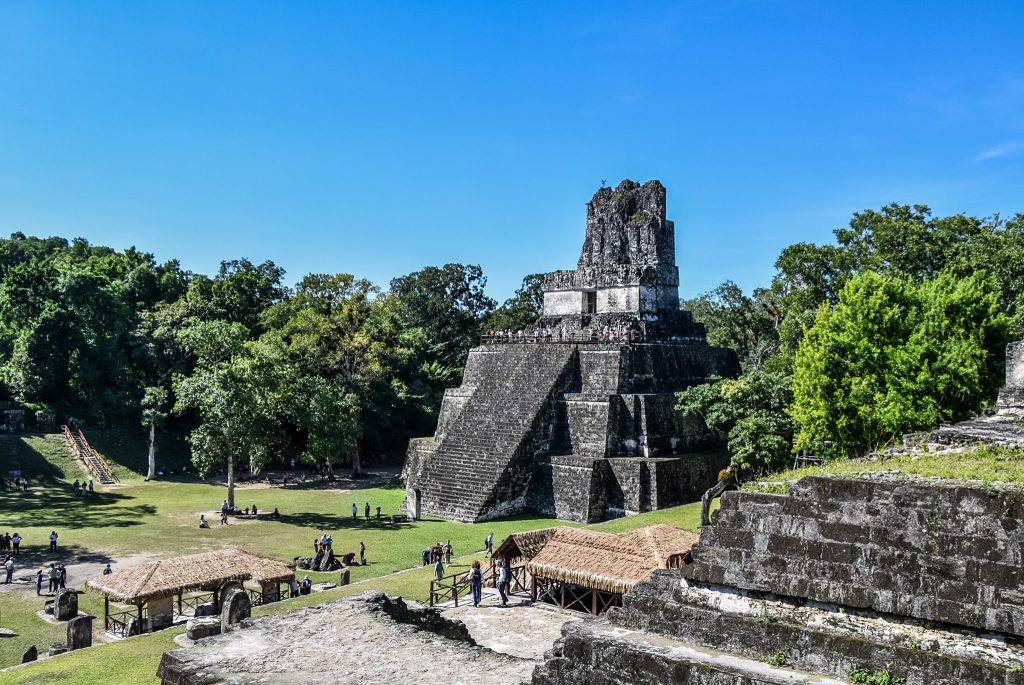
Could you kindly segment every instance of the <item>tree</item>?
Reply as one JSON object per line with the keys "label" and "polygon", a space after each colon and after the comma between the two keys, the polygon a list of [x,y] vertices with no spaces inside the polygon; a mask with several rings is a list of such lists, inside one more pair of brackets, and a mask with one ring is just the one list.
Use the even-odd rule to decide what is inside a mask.
{"label": "tree", "polygon": [[543,312],[543,274],[530,274],[523,278],[522,285],[517,289],[512,297],[508,299],[499,307],[493,310],[487,318],[485,324],[485,328],[491,330],[506,330],[515,331],[524,329],[536,322]]}
{"label": "tree", "polygon": [[750,371],[737,379],[723,379],[712,383],[695,386],[677,394],[676,411],[699,414],[709,428],[725,436],[733,465],[738,473],[751,473],[762,474],[785,467],[792,452],[794,426],[786,411],[792,400],[790,378],[788,373],[758,369]]}
{"label": "tree", "polygon": [[763,289],[754,290],[753,296],[747,296],[733,281],[726,281],[715,289],[683,304],[683,308],[692,312],[696,320],[704,324],[707,330],[708,342],[713,345],[732,348],[736,351],[744,369],[759,370],[770,357],[779,351],[779,327],[781,320],[780,304],[772,291]]}
{"label": "tree", "polygon": [[402,317],[407,326],[422,328],[435,351],[434,358],[444,366],[462,368],[469,349],[477,345],[484,321],[497,304],[483,292],[487,281],[480,266],[451,263],[439,268],[431,266],[391,281],[391,291],[397,299]]}
{"label": "tree", "polygon": [[793,383],[794,400],[791,413],[797,425],[795,448],[820,451],[829,443],[836,454],[851,455],[886,444],[903,433],[933,427],[941,420],[959,420],[979,412],[986,402],[991,401],[1001,382],[1000,363],[1002,349],[1009,338],[1010,318],[1003,313],[996,281],[982,272],[961,280],[947,272],[922,284],[870,272],[854,276],[844,287],[835,306],[824,304],[797,350]]}
{"label": "tree", "polygon": [[155,443],[156,425],[166,419],[167,414],[165,410],[168,402],[168,393],[165,388],[157,386],[150,386],[145,389],[141,404],[143,425],[148,427],[149,433],[147,480],[153,479],[156,475]]}
{"label": "tree", "polygon": [[203,477],[224,465],[227,472],[228,504],[234,507],[235,466],[247,462],[253,472],[257,472],[276,455],[285,438],[281,420],[286,414],[286,405],[290,392],[289,366],[280,348],[267,341],[248,341],[246,328],[241,324],[218,321],[199,321],[181,331],[180,343],[196,356],[196,367],[190,375],[178,374],[174,377],[175,410],[181,412],[192,410],[198,414],[199,423],[189,436],[193,463]]}
{"label": "tree", "polygon": [[333,465],[342,457],[350,457],[354,475],[361,475],[358,459],[358,440],[361,436],[359,400],[339,378],[330,380],[317,376],[301,378],[298,395],[301,399],[298,414],[298,424],[306,433],[306,449],[303,456],[314,463],[325,462],[333,480]]}

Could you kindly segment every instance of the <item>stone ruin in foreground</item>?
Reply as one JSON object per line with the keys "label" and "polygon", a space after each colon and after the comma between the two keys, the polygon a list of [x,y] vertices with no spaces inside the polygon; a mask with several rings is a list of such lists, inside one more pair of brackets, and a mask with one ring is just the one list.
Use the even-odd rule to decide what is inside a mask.
{"label": "stone ruin in foreground", "polygon": [[463,521],[479,521],[529,510],[583,523],[667,507],[698,499],[728,460],[717,439],[698,417],[679,417],[673,409],[676,392],[716,377],[730,377],[739,372],[735,352],[707,345],[704,328],[679,308],[674,223],[666,219],[666,189],[656,180],[642,185],[624,180],[616,189],[601,188],[587,206],[586,234],[577,269],[545,275],[543,315],[524,337],[541,331],[541,342],[489,342],[469,351],[462,386],[445,392],[435,437],[411,440],[403,476],[407,487],[406,509],[414,516],[426,514]]}

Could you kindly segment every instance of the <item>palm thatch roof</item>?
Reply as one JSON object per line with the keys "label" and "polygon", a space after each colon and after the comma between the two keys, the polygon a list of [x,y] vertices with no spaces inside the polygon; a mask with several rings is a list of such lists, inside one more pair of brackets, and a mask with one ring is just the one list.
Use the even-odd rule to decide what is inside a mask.
{"label": "palm thatch roof", "polygon": [[231,582],[255,581],[260,582],[286,582],[294,578],[294,570],[288,565],[281,561],[251,554],[241,549],[229,548],[216,551],[182,556],[141,564],[127,569],[96,577],[87,582],[87,586],[107,596],[114,601],[131,604],[138,604],[151,598],[172,595],[182,592],[214,589]]}
{"label": "palm thatch roof", "polygon": [[511,560],[516,559],[522,559],[528,562],[542,549],[558,528],[553,527],[511,534],[495,549],[493,557]]}
{"label": "palm thatch roof", "polygon": [[678,566],[682,557],[698,539],[699,535],[662,524],[618,535],[567,527],[556,527],[544,546],[526,565],[527,572],[536,576],[615,593],[627,593],[638,583],[648,579],[653,570]]}

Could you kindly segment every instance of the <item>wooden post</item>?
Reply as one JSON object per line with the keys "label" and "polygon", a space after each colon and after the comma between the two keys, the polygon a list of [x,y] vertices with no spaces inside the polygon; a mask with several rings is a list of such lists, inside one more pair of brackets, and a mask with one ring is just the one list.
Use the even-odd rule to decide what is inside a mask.
{"label": "wooden post", "polygon": [[531,601],[536,602],[537,598],[537,578],[534,574],[531,581]]}
{"label": "wooden post", "polygon": [[183,601],[182,594],[183,594],[180,590],[177,597],[178,601],[178,615],[181,616],[183,612]]}
{"label": "wooden post", "polygon": [[560,584],[560,604],[561,608],[565,608],[565,602],[566,584],[563,580]]}
{"label": "wooden post", "polygon": [[140,636],[144,632],[143,613],[143,603],[139,603],[137,606],[138,610],[138,622],[139,626],[138,626]]}
{"label": "wooden post", "polygon": [[109,631],[109,596],[104,595],[104,629]]}
{"label": "wooden post", "polygon": [[592,615],[598,615],[598,591],[595,587],[591,589],[592,599],[592,604],[591,611]]}

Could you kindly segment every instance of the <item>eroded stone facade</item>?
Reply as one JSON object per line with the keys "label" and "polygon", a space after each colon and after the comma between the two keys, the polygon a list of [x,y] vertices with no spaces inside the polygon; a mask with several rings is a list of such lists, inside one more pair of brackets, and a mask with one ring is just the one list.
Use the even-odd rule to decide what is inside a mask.
{"label": "eroded stone facade", "polygon": [[671,506],[698,498],[728,461],[718,439],[698,417],[678,415],[673,409],[676,391],[739,372],[734,351],[707,346],[704,328],[679,308],[674,226],[666,217],[666,189],[656,180],[642,185],[624,180],[616,189],[600,188],[588,205],[586,235],[577,270],[553,272],[544,278],[544,314],[530,332],[535,342],[486,344],[469,351],[462,387],[446,391],[435,436],[411,441],[404,472],[407,491],[406,508],[415,515],[427,514],[474,522],[529,510],[574,521],[593,521]]}
{"label": "eroded stone facade", "polygon": [[1020,590],[1022,550],[1020,515],[1024,508],[1024,492],[900,478],[843,479],[818,477],[799,480],[788,495],[736,492],[723,494],[722,506],[692,551],[692,562],[679,570],[658,571],[624,598],[624,606],[595,621],[567,626],[546,664],[535,671],[534,685],[581,685],[585,683],[847,683],[850,672],[887,673],[909,685],[1006,685],[1023,683],[1024,606]]}

